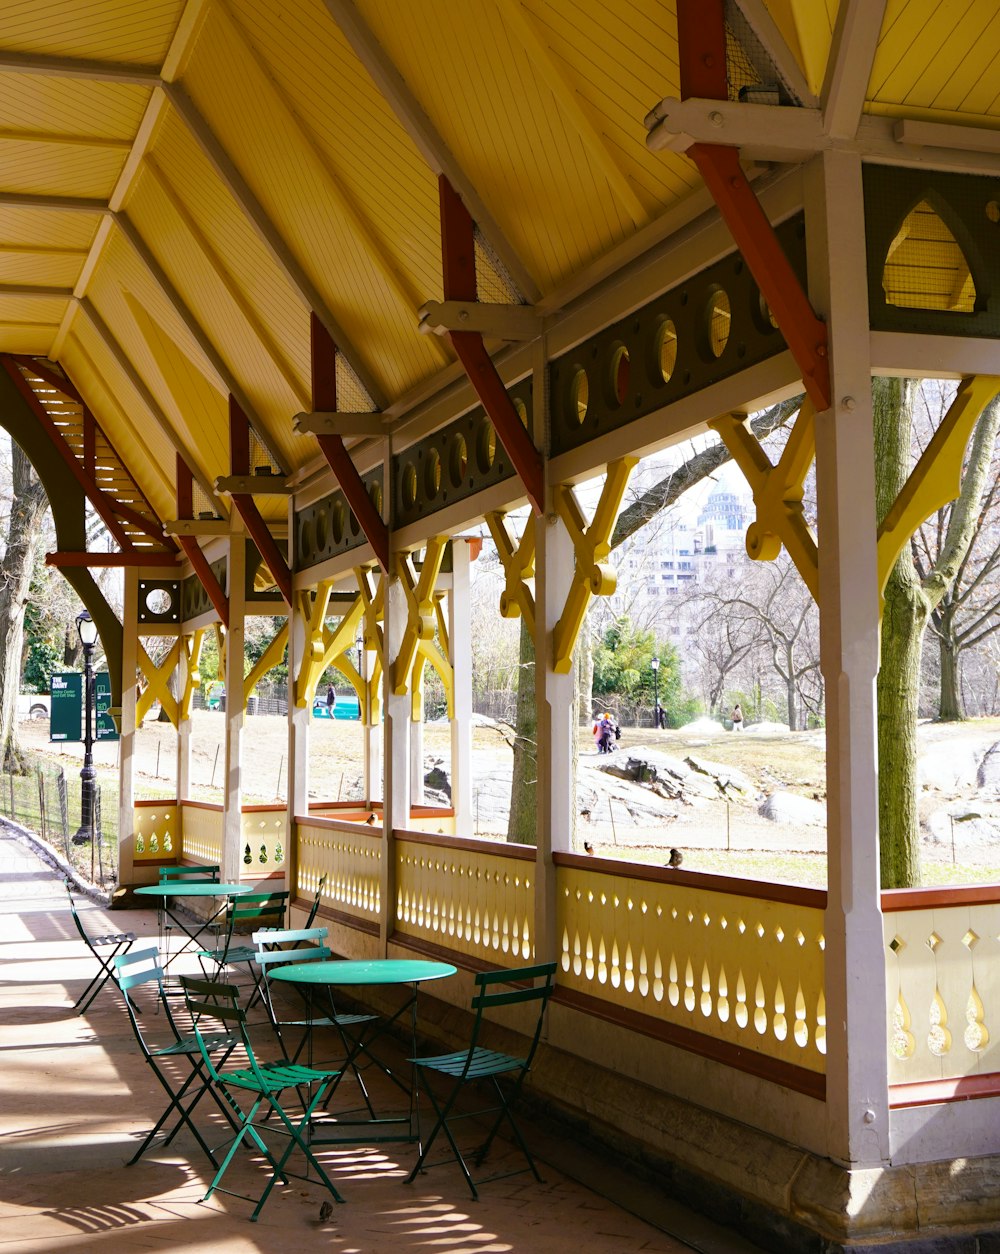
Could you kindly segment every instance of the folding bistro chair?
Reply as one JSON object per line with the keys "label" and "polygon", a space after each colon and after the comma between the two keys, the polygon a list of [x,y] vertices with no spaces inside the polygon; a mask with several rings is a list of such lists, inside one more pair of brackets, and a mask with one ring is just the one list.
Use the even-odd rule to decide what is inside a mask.
{"label": "folding bistro chair", "polygon": [[[295,1064],[316,1028],[333,1027],[340,1038],[345,1060],[341,1075],[349,1069],[357,1081],[361,1095],[371,1117],[376,1118],[368,1092],[355,1060],[360,1050],[356,1029],[377,1019],[377,1015],[370,1013],[338,1013],[328,989],[328,1014],[312,1015],[312,999],[308,992],[297,986],[282,985],[282,993],[292,987],[305,998],[307,1010],[305,1017],[283,1018],[280,1006],[275,1003],[268,976],[276,966],[330,960],[333,956],[326,943],[328,934],[326,927],[312,929],[268,930],[254,933],[252,939],[258,946],[258,954],[254,961],[261,971],[260,989],[267,1013],[285,1059]],[[284,1031],[289,1028],[301,1029],[301,1036],[293,1054],[289,1054]],[[340,1083],[338,1075],[329,1088],[325,1105]]]}
{"label": "folding bistro chair", "polygon": [[[425,1160],[439,1133],[443,1132],[471,1190],[474,1199],[478,1199],[477,1184],[508,1177],[530,1169],[537,1180],[541,1179],[529,1150],[513,1118],[512,1112],[540,1040],[546,1006],[552,991],[556,966],[554,962],[524,968],[482,973],[475,975],[476,992],[471,1004],[476,1013],[470,1044],[466,1049],[447,1054],[410,1060],[419,1071],[434,1072],[450,1078],[453,1084],[446,1098],[440,1102],[428,1085],[427,1092],[438,1118],[406,1182],[412,1182],[419,1170],[451,1160],[427,1164]],[[496,1115],[485,1140],[471,1155],[475,1168],[481,1166],[502,1123],[506,1121],[527,1162],[527,1167],[503,1172],[474,1181],[450,1126],[458,1120],[483,1115]],[[538,1016],[528,1050],[524,1056],[514,1056],[491,1050],[478,1044],[486,1010],[528,1002],[538,1002]],[[491,1081],[493,1100],[490,1105],[471,1111],[455,1111],[456,1100],[466,1085],[480,1080]],[[499,1076],[507,1076],[514,1083],[507,1094],[500,1085]],[[544,980],[536,986],[523,986],[521,982]],[[507,986],[501,992],[497,985]]]}
{"label": "folding bistro chair", "polygon": [[[160,884],[220,882],[221,867],[218,865],[207,864],[203,865],[160,866],[158,878]],[[173,924],[167,922],[163,902],[158,903],[158,937],[161,948],[168,949],[169,934],[173,929]]]}
{"label": "folding bistro chair", "polygon": [[[215,1090],[227,1103],[238,1126],[237,1134],[203,1199],[207,1200],[215,1191],[257,1202],[250,1220],[256,1220],[276,1182],[287,1183],[288,1174],[302,1180],[310,1178],[286,1171],[286,1164],[293,1150],[298,1147],[332,1197],[339,1202],[344,1201],[311,1150],[307,1140],[310,1121],[336,1071],[305,1067],[285,1062],[261,1064],[256,1059],[247,1029],[245,1012],[237,1006],[238,989],[233,985],[181,976],[181,982],[195,1026],[195,1034],[202,1048],[202,1056]],[[248,1137],[271,1165],[272,1175],[258,1199],[221,1188],[220,1183],[238,1148]],[[217,1020],[241,1037],[248,1065],[227,1069],[224,1063],[217,1066],[199,1025],[203,1017]],[[293,1122],[280,1099],[287,1090],[300,1090],[315,1086],[297,1122]],[[290,1139],[280,1158],[276,1160],[262,1136],[263,1132],[283,1134]],[[263,1122],[272,1112],[277,1115],[281,1125]],[[241,1095],[250,1105],[246,1111],[238,1099]],[[263,1105],[265,1109],[261,1120],[256,1118]]]}
{"label": "folding bistro chair", "polygon": [[[122,990],[134,1033],[142,1053],[157,1079],[170,1098],[170,1103],[127,1165],[136,1163],[174,1112],[177,1120],[165,1136],[163,1147],[169,1144],[184,1125],[189,1128],[215,1168],[219,1162],[191,1119],[191,1112],[206,1092],[210,1093],[231,1126],[236,1129],[230,1112],[212,1090],[210,1078],[204,1068],[202,1049],[194,1035],[181,1032],[172,1013],[164,987],[164,976],[158,949],[154,946],[138,951],[132,951],[114,958],[119,986]],[[137,992],[142,986],[156,984],[155,998],[173,1037],[169,1044],[154,1047],[150,1045],[140,1025]],[[224,1032],[203,1037],[203,1046],[208,1052],[220,1055],[223,1063],[241,1041],[240,1036]],[[161,1065],[166,1060],[179,1057],[187,1059],[192,1069],[178,1089]]]}
{"label": "folding bistro chair", "polygon": [[[224,936],[223,942],[212,949],[200,952],[198,956],[206,978],[218,979],[224,968],[238,964],[251,965],[257,957],[258,947],[254,944],[233,944],[234,936],[246,931],[248,927],[258,930],[266,928],[279,929],[283,927],[289,898],[288,891],[245,894],[230,901],[225,917],[218,929],[218,936]],[[255,986],[254,1001],[258,994]],[[256,985],[256,973],[252,971]]]}
{"label": "folding bistro chair", "polygon": [[322,893],[328,876],[325,872],[318,882],[316,893],[306,920],[303,926],[302,930],[307,930],[311,929],[317,915],[321,901]]}
{"label": "folding bistro chair", "polygon": [[116,956],[127,951],[136,940],[136,934],[132,932],[114,933],[92,936],[86,930],[80,917],[69,880],[65,882],[73,920],[80,936],[100,965],[100,970],[77,1000],[74,1006],[83,1015],[113,973],[112,963]]}

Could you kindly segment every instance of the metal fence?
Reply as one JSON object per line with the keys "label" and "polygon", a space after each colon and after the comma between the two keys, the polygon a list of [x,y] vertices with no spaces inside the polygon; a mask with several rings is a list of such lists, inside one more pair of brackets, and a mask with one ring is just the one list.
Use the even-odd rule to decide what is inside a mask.
{"label": "metal fence", "polygon": [[41,836],[61,852],[67,861],[93,882],[104,883],[114,877],[117,871],[118,827],[118,787],[95,783],[95,828],[99,839],[78,844],[73,839],[79,830],[81,821],[81,789],[78,775],[67,776],[63,767],[43,763],[22,776],[8,772],[0,775],[0,814]]}

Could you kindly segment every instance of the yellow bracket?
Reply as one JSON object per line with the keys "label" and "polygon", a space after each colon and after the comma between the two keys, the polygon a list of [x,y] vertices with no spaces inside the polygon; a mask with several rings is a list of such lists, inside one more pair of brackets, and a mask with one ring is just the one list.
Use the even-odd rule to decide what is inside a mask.
{"label": "yellow bracket", "polygon": [[364,693],[359,690],[359,700],[364,696],[362,711],[365,725],[375,726],[379,720],[381,707],[380,682],[385,666],[384,615],[386,588],[386,573],[378,567],[358,567],[354,572],[358,583],[359,595],[363,608],[363,633],[365,650],[376,656]]}
{"label": "yellow bracket", "polygon": [[399,653],[394,663],[392,676],[394,695],[401,696],[407,693],[418,648],[421,642],[433,640],[437,624],[434,593],[437,579],[450,539],[443,536],[434,536],[427,541],[419,577],[414,568],[412,554],[396,554],[395,568],[407,602],[407,621]]}
{"label": "yellow bracket", "polygon": [[287,617],[281,627],[251,670],[245,677],[243,683],[243,708],[246,709],[247,701],[254,688],[267,672],[281,663],[287,643],[289,631],[289,623]]}
{"label": "yellow bracket", "polygon": [[427,661],[432,665],[440,678],[445,692],[448,719],[454,718],[454,669],[450,659],[450,640],[447,627],[447,621],[443,608],[444,593],[437,593],[434,598],[438,635],[442,648],[433,640],[421,640],[418,644],[418,649],[411,676],[411,720],[422,723],[424,706],[424,679]]}
{"label": "yellow bracket", "polygon": [[185,668],[185,683],[179,710],[179,722],[190,720],[194,693],[200,685],[201,677],[198,669],[204,640],[205,628],[200,628],[181,638],[182,655]]}
{"label": "yellow bracket", "polygon": [[535,622],[535,600],[528,581],[533,580],[535,571],[535,514],[530,513],[519,543],[503,512],[495,511],[486,514],[486,519],[506,576],[505,588],[500,597],[500,614],[507,619],[522,616],[529,634],[533,635]]}
{"label": "yellow bracket", "polygon": [[214,627],[216,638],[218,665],[217,679],[222,683],[226,683],[226,660],[228,644],[228,635],[225,626],[220,623],[215,623]]}
{"label": "yellow bracket", "polygon": [[326,652],[327,634],[325,623],[332,587],[331,582],[322,582],[316,587],[314,599],[309,589],[296,592],[296,607],[299,617],[305,623],[306,641],[301,662],[296,677],[295,706],[302,709],[311,703],[320,676],[325,668],[323,661]]}
{"label": "yellow bracket", "polygon": [[181,642],[179,638],[174,643],[166,657],[159,667],[154,664],[140,642],[138,649],[138,661],[141,672],[146,681],[146,686],[138,699],[136,709],[136,724],[141,724],[157,697],[174,727],[178,728],[178,702],[169,690],[169,680],[181,656]]}
{"label": "yellow bracket", "polygon": [[616,573],[608,560],[610,553],[610,540],[631,472],[640,459],[626,456],[609,464],[598,504],[589,527],[572,487],[568,485],[556,485],[553,490],[553,501],[556,511],[570,534],[575,549],[575,568],[564,610],[553,632],[553,669],[557,674],[571,671],[573,651],[592,596],[610,596],[616,589]]}
{"label": "yellow bracket", "polygon": [[777,465],[773,465],[750,428],[750,420],[746,415],[733,413],[721,416],[707,424],[717,431],[739,467],[752,491],[756,509],[756,519],[747,530],[746,551],[753,560],[774,561],[784,545],[814,600],[818,598],[818,551],[815,537],[805,521],[802,502],[804,482],[815,457],[815,412],[811,402],[805,399]]}
{"label": "yellow bracket", "polygon": [[878,530],[877,553],[880,598],[884,593],[886,583],[900,553],[917,529],[928,517],[960,494],[962,465],[968,440],[985,407],[1000,391],[1000,376],[971,376],[963,381],[953,402],[908,478]]}

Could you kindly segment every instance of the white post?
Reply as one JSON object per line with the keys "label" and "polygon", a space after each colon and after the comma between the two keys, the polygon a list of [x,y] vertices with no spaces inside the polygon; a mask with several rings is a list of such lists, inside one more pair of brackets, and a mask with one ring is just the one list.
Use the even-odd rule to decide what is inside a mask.
{"label": "white post", "polygon": [[393,694],[393,673],[407,623],[407,603],[400,581],[395,576],[388,578],[385,602],[384,635],[386,661],[383,679],[385,761],[381,887],[383,905],[380,923],[380,941],[385,948],[394,925],[395,897],[394,830],[408,827],[410,816],[410,755],[409,746],[411,697],[409,691],[401,695]]}
{"label": "white post", "polygon": [[[191,745],[192,721],[189,714],[188,718],[178,719],[177,736],[177,801],[190,797],[191,763]],[[191,634],[186,637],[182,634],[180,638],[182,646],[178,671],[178,710],[179,712],[188,681],[187,655],[184,649],[185,641],[191,644]]]}
{"label": "white post", "polygon": [[125,568],[124,579],[123,631],[121,692],[121,721],[119,751],[119,806],[118,810],[119,852],[118,884],[130,884],[135,882],[134,852],[135,834],[134,805],[134,771],[137,693],[136,678],[138,663],[138,592],[139,574],[136,567]]}
{"label": "white post", "polygon": [[552,853],[570,850],[575,800],[575,775],[573,759],[576,700],[574,673],[558,674],[552,669],[554,630],[565,605],[574,569],[574,550],[571,536],[557,515],[536,520],[536,623],[535,636],[537,724],[538,813],[535,910],[536,956],[539,962],[557,958],[555,868],[552,863]]}
{"label": "white post", "polygon": [[[410,773],[411,803],[420,805],[424,800],[424,777],[425,773],[423,752],[424,748],[424,728],[423,719],[410,718]],[[418,703],[422,713],[423,705],[422,701]],[[411,699],[411,715],[413,707]]]}
{"label": "white post", "polygon": [[229,626],[227,633],[225,678],[226,698],[224,755],[225,761],[221,874],[223,882],[238,883],[243,864],[242,813],[242,753],[244,726],[243,688],[245,639],[244,621],[245,607],[245,536],[241,531],[230,536],[228,570]]}
{"label": "white post", "polygon": [[451,663],[453,671],[453,717],[451,723],[451,800],[455,815],[455,833],[465,837],[473,834],[472,788],[472,675],[470,561],[470,540],[458,539],[451,542],[453,572],[452,587],[448,598]]}
{"label": "white post", "polygon": [[300,708],[295,705],[297,680],[306,651],[308,632],[308,622],[294,606],[289,612],[288,672],[287,698],[288,718],[288,753],[286,831],[286,881],[293,900],[298,893],[299,855],[295,815],[309,817],[309,741],[311,710],[308,704]]}
{"label": "white post", "polygon": [[880,905],[875,681],[879,639],[873,430],[864,212],[860,158],[852,154],[829,152],[811,162],[806,174],[806,195],[811,299],[828,326],[833,405],[816,419],[821,661],[825,684],[827,725],[828,901],[826,921],[827,1123],[829,1156],[847,1165],[876,1165],[889,1159],[885,966]]}

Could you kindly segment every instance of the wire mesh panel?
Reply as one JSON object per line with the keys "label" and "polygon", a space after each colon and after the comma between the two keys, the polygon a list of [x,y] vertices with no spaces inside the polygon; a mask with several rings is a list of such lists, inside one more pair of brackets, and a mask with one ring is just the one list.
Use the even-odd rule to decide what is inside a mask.
{"label": "wire mesh panel", "polygon": [[801,103],[791,89],[766,50],[735,0],[726,0],[725,8],[726,50],[728,93],[731,100],[762,104],[797,104]]}

